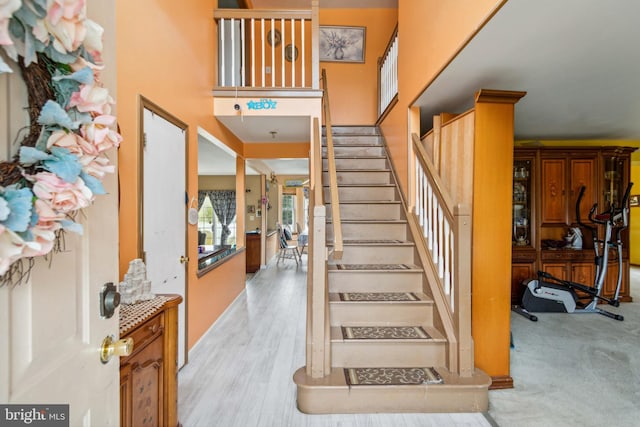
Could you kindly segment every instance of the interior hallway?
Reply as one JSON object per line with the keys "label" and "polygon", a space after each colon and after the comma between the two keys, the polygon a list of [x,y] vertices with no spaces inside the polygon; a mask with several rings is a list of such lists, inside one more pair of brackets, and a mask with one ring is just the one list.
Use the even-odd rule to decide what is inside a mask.
{"label": "interior hallway", "polygon": [[[293,372],[304,364],[306,296],[306,256],[300,269],[291,259],[277,267],[272,260],[267,270],[260,270],[247,284],[247,288],[225,312],[190,353],[189,364],[179,372],[179,418],[184,427],[283,426],[466,426],[594,426],[607,425],[626,426],[637,425],[640,413],[640,302],[628,303],[615,311],[626,316],[623,323],[596,315],[540,314],[537,324],[513,313],[512,324],[515,346],[512,352],[511,370],[516,389],[490,392],[490,414],[397,414],[305,415],[296,410]],[[632,295],[638,300],[640,293],[640,268],[631,268]]]}

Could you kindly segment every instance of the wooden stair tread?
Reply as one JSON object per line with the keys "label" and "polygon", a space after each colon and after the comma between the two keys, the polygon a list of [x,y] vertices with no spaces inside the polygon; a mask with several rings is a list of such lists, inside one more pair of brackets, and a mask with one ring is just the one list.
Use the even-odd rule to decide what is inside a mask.
{"label": "wooden stair tread", "polygon": [[[406,220],[400,219],[345,219],[341,219],[341,223],[363,223],[370,224],[374,223],[391,224],[403,224],[407,222]],[[332,223],[332,219],[330,218],[325,221],[328,223]]]}
{"label": "wooden stair tread", "polygon": [[354,326],[348,325],[344,325],[345,327],[358,328],[402,328],[421,327],[428,336],[427,338],[357,338],[352,339],[345,337],[342,327],[338,326],[331,327],[330,335],[332,342],[338,342],[361,343],[382,342],[391,344],[398,343],[424,343],[426,344],[436,342],[446,342],[446,339],[434,328],[429,326],[413,325],[394,326],[384,325],[360,325]]}
{"label": "wooden stair tread", "polygon": [[[464,377],[451,373],[445,367],[434,367],[443,378],[444,383],[436,385],[424,384],[420,386],[410,385],[399,385],[377,386],[381,388],[394,388],[404,390],[419,387],[423,387],[427,388],[432,387],[454,387],[465,386],[486,388],[491,384],[491,378],[482,371],[476,370],[472,376]],[[319,378],[314,378],[307,376],[304,368],[300,368],[294,375],[294,381],[298,386],[309,387],[321,387],[326,388],[330,387],[349,388],[344,373],[344,368],[331,368],[330,374],[325,377]]]}
{"label": "wooden stair tread", "polygon": [[[433,300],[425,294],[421,292],[368,292],[370,293],[362,292],[351,292],[339,293],[329,292],[329,303],[346,304],[390,304],[413,305],[433,304]],[[375,294],[379,295],[386,294],[410,294],[418,299],[412,300],[380,300],[376,299],[368,300],[343,300],[340,294],[351,294],[352,297],[357,294],[369,294],[373,295]],[[357,326],[363,326],[362,324]]]}
{"label": "wooden stair tread", "polygon": [[[372,159],[377,160],[387,159],[387,156],[383,155],[364,155],[360,156],[352,155],[346,155],[342,154],[344,155],[335,155],[334,158],[337,159],[346,159],[357,160],[364,159],[368,160]],[[325,157],[323,157],[324,160],[328,159]]]}
{"label": "wooden stair tread", "polygon": [[[384,145],[381,143],[376,144],[372,143],[363,143],[359,144],[347,143],[341,144],[343,143],[339,144],[334,144],[334,149],[336,145],[337,146],[342,148],[345,147],[351,147],[360,148],[369,147],[384,148]],[[322,148],[327,148],[326,145],[322,145]],[[326,158],[323,154],[323,159],[327,159]]]}
{"label": "wooden stair tread", "polygon": [[[339,205],[354,204],[400,204],[402,203],[398,200],[349,200],[345,201],[340,201]],[[332,202],[328,201],[324,204],[329,206]]]}
{"label": "wooden stair tread", "polygon": [[[340,188],[357,187],[355,188],[370,187],[396,187],[396,185],[391,183],[374,183],[368,184],[346,183],[344,184],[338,183],[338,187]],[[323,184],[323,188],[327,189],[331,186],[328,184],[324,185]]]}
{"label": "wooden stair tread", "polygon": [[[414,246],[414,243],[409,241],[395,240],[377,240],[373,239],[369,240],[343,240],[343,245],[346,246]],[[330,247],[334,246],[334,242],[333,240],[327,241],[326,245]]]}

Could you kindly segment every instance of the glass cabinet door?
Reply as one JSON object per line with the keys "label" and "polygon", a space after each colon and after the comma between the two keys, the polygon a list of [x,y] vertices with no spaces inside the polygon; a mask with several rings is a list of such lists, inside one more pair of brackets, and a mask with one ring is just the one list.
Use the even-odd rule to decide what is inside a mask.
{"label": "glass cabinet door", "polygon": [[620,209],[620,204],[624,195],[625,187],[624,177],[625,165],[625,159],[621,157],[604,155],[604,179],[603,183],[604,207],[606,211],[613,205]]}
{"label": "glass cabinet door", "polygon": [[531,173],[532,161],[527,159],[523,160],[515,159],[513,173],[513,201],[512,205],[513,211],[513,230],[512,245],[519,247],[531,246]]}

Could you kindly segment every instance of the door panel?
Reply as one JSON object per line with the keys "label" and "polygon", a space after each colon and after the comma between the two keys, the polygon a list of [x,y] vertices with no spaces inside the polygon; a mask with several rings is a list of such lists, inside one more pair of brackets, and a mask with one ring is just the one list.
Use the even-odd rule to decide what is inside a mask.
{"label": "door panel", "polygon": [[118,390],[119,366],[117,357],[104,366],[100,361],[98,350],[104,337],[111,335],[118,336],[118,313],[110,319],[100,319],[98,296],[103,284],[107,282],[118,283],[117,244],[117,186],[112,176],[105,181],[108,194],[97,199],[94,205],[76,218],[84,227],[83,237],[68,232],[65,237],[66,252],[54,254],[51,264],[41,257],[37,259],[28,282],[12,287],[0,287],[0,309],[3,315],[0,337],[0,401],[14,403],[70,404],[70,425],[118,425]]}
{"label": "door panel", "polygon": [[[572,270],[571,281],[588,286],[593,286],[595,275],[595,265],[591,263],[572,263]],[[576,294],[580,297],[588,297],[588,294],[578,290],[576,290]]]}
{"label": "door panel", "polygon": [[546,263],[542,265],[542,270],[561,280],[569,280],[567,269],[567,263]]}
{"label": "door panel", "polygon": [[576,204],[580,189],[583,186],[587,187],[580,207],[580,214],[582,222],[587,222],[589,212],[593,204],[597,202],[597,192],[594,184],[595,168],[595,159],[572,159],[570,167],[571,193],[569,209],[569,216],[572,223],[576,223]]}
{"label": "door panel", "polygon": [[528,279],[532,279],[536,277],[533,270],[533,266],[530,262],[526,264],[513,264],[512,267],[511,299],[511,305],[517,305],[521,304],[523,295],[525,288],[522,284],[523,280]]}
{"label": "door panel", "polygon": [[[144,130],[146,142],[144,152],[143,229],[144,240],[143,244],[148,278],[152,284],[152,292],[178,294],[186,300],[186,277],[185,264],[180,261],[181,257],[186,255],[186,204],[185,200],[186,180],[186,135],[184,130],[159,115],[145,108],[144,113]],[[178,367],[183,367],[186,357],[186,303],[179,306]]]}
{"label": "door panel", "polygon": [[565,161],[562,159],[542,159],[542,217],[541,219],[543,224],[550,224],[555,223],[560,224],[564,224],[566,220],[565,169]]}
{"label": "door panel", "polygon": [[[50,256],[50,260],[37,257],[29,278],[19,285],[0,287],[0,402],[31,404],[68,404],[70,412],[69,425],[117,426],[119,417],[119,363],[117,357],[106,364],[101,364],[99,349],[104,338],[109,335],[118,336],[118,311],[109,319],[100,318],[99,293],[104,283],[118,283],[118,188],[116,174],[106,175],[103,184],[107,194],[96,198],[95,202],[76,216],[76,222],[82,224],[84,231],[82,236],[66,232],[64,251]],[[12,143],[18,129],[26,125],[26,93],[18,73],[0,76],[0,149],[0,160],[6,160],[14,154],[18,147]],[[113,43],[113,15],[116,7],[112,1],[92,2],[89,10],[105,28],[106,45]],[[108,67],[101,76],[104,83],[114,83],[115,67]],[[107,154],[111,162],[117,166],[117,152],[113,150]]]}

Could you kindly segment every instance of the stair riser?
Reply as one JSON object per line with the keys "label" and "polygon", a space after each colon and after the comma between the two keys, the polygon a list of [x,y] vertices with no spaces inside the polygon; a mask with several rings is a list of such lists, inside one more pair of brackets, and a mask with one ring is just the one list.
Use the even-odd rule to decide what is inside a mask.
{"label": "stair riser", "polygon": [[426,386],[346,387],[316,387],[298,386],[297,401],[299,410],[305,413],[315,414],[346,413],[431,413],[487,412],[488,408],[488,395],[486,386],[480,386],[464,388],[444,385]]}
{"label": "stair riser", "polygon": [[383,303],[367,302],[330,302],[330,312],[331,326],[406,326],[419,325],[432,326],[433,312],[433,308],[431,304],[423,303],[414,303],[408,304],[384,302]]}
{"label": "stair riser", "polygon": [[422,292],[422,272],[369,272],[333,271],[329,273],[329,292],[335,293],[342,292]]}
{"label": "stair riser", "polygon": [[[363,147],[355,146],[334,146],[334,152],[335,156],[384,156],[385,154],[384,148],[381,146],[361,146]],[[323,158],[326,158],[326,148],[322,147],[322,154]]]}
{"label": "stair riser", "polygon": [[401,342],[390,340],[382,342],[364,342],[356,340],[350,340],[343,342],[333,342],[331,347],[332,355],[332,366],[345,368],[356,367],[404,367],[427,366],[445,366],[445,343],[440,341],[408,342]]}
{"label": "stair riser", "polygon": [[[358,145],[362,144],[367,145],[382,145],[382,139],[380,136],[372,135],[333,135],[333,142],[334,146],[341,145]],[[323,146],[326,146],[326,138],[323,138]]]}
{"label": "stair riser", "polygon": [[413,264],[414,258],[414,248],[411,246],[387,246],[383,247],[377,246],[345,245],[342,259],[335,262],[342,264]]}
{"label": "stair riser", "polygon": [[[396,191],[394,187],[377,187],[338,187],[339,200],[342,202],[355,201],[393,201],[397,200]],[[328,187],[324,187],[324,197],[326,201],[330,200],[330,192]]]}
{"label": "stair riser", "polygon": [[[359,223],[355,223],[351,224],[347,223],[342,223],[342,227],[343,239],[361,239],[366,237],[368,239],[393,239],[402,240],[406,239],[407,232],[405,223],[386,224],[382,223],[373,224]],[[333,228],[332,224],[327,224],[327,240],[333,240]]]}
{"label": "stair riser", "polygon": [[[332,126],[332,134],[335,135],[378,135],[378,130],[376,127],[368,126]],[[326,128],[322,126],[322,136],[326,136]]]}
{"label": "stair riser", "polygon": [[[387,184],[391,183],[391,173],[387,171],[341,171],[337,173],[337,181],[338,185],[345,184]],[[323,174],[323,182],[329,183],[329,175],[325,171]]]}
{"label": "stair riser", "polygon": [[[348,170],[371,169],[389,169],[385,158],[358,158],[350,159],[336,158],[336,169],[341,170]],[[323,170],[328,170],[328,160],[323,158]]]}
{"label": "stair riser", "polygon": [[[340,215],[342,220],[396,220],[401,219],[400,208],[400,204],[340,204]],[[327,217],[332,218],[331,204],[327,204]]]}

